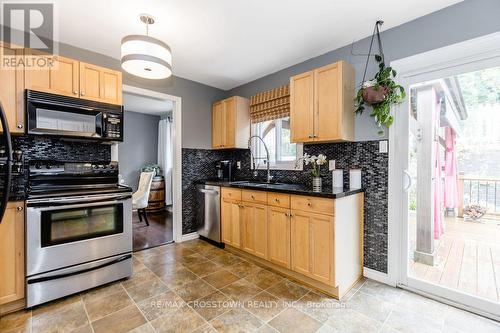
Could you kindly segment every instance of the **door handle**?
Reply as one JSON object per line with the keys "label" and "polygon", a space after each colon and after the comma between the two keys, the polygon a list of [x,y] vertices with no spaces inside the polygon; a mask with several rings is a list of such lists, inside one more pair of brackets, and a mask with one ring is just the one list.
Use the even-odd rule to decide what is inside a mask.
{"label": "door handle", "polygon": [[404,169],[403,174],[407,180],[407,185],[403,187],[403,189],[406,193],[409,190],[412,184],[412,180],[411,176],[406,169],[405,171]]}

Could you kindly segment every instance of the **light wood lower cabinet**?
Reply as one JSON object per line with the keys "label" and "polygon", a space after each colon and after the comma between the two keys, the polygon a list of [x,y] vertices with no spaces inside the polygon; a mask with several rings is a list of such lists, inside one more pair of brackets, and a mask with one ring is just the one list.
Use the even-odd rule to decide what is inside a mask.
{"label": "light wood lower cabinet", "polygon": [[24,264],[24,202],[9,202],[7,206],[5,214],[0,225],[0,312],[4,305],[20,300],[24,298],[24,281],[25,277]]}
{"label": "light wood lower cabinet", "polygon": [[333,233],[334,227],[334,218],[331,216],[300,211],[292,210],[291,215],[291,254],[292,270],[329,285],[336,285],[335,280],[334,264],[333,260],[334,256],[334,246],[333,248],[334,237]]}
{"label": "light wood lower cabinet", "polygon": [[251,257],[260,262],[315,287],[336,297],[341,297],[363,276],[363,194],[357,194],[338,199],[331,199],[258,191],[241,190],[233,188],[222,188],[221,213],[222,241],[233,249]]}
{"label": "light wood lower cabinet", "polygon": [[266,205],[243,202],[242,207],[241,223],[242,225],[242,249],[245,251],[262,258],[267,258],[267,216],[268,208]]}
{"label": "light wood lower cabinet", "polygon": [[287,208],[283,208],[270,206],[268,210],[267,231],[268,255],[268,259],[275,264],[288,268],[290,268],[290,210]]}
{"label": "light wood lower cabinet", "polygon": [[240,202],[235,200],[227,199],[222,199],[221,208],[222,234],[222,239],[224,243],[240,248],[241,246],[241,229],[240,225],[241,213],[242,206]]}

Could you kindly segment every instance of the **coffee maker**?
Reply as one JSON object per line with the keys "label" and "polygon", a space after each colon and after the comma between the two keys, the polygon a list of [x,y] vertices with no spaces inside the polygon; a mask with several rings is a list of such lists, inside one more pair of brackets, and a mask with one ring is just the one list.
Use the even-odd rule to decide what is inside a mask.
{"label": "coffee maker", "polygon": [[235,173],[235,165],[233,161],[229,160],[221,160],[216,163],[216,169],[217,179],[221,181],[234,181]]}

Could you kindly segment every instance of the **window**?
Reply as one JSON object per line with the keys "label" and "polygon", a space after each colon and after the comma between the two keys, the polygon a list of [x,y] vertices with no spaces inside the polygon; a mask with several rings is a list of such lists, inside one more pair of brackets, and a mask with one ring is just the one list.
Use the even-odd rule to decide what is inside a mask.
{"label": "window", "polygon": [[[270,157],[270,169],[294,170],[296,161],[302,154],[303,149],[302,144],[290,143],[290,119],[287,117],[278,119],[252,124],[252,135],[258,135],[263,139],[269,151]],[[255,168],[259,169],[263,169],[267,168],[266,153],[263,144],[257,139],[252,139],[252,152],[255,164]],[[302,164],[300,164],[297,169],[302,170]]]}

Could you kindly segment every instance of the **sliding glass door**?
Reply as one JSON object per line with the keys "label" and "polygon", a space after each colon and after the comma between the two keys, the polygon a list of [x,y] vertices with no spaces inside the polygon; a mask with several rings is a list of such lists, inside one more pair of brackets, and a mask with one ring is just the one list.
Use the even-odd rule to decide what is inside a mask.
{"label": "sliding glass door", "polygon": [[500,57],[489,57],[485,59],[457,61],[418,68],[401,75],[401,80],[408,94],[407,101],[399,107],[391,139],[399,142],[393,155],[393,176],[401,177],[398,188],[393,192],[393,209],[398,210],[401,223],[398,230],[400,243],[399,274],[398,282],[402,286],[442,298],[484,314],[500,315],[500,170],[498,166],[500,161]]}

